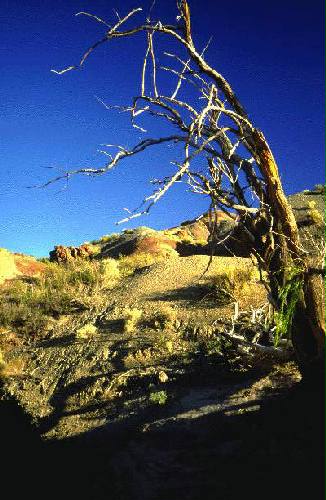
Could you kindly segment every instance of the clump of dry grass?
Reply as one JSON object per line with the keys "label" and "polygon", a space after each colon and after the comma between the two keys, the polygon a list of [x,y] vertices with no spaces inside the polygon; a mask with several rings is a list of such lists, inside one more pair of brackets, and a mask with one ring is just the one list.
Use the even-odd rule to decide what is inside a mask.
{"label": "clump of dry grass", "polygon": [[124,311],[123,316],[123,329],[124,333],[133,333],[143,313],[142,310],[135,308],[131,308],[127,307]]}
{"label": "clump of dry grass", "polygon": [[8,328],[20,334],[36,336],[40,336],[50,330],[53,325],[53,319],[57,319],[64,315],[76,314],[89,309],[95,309],[101,306],[106,296],[102,293],[104,289],[112,288],[119,278],[118,264],[112,258],[100,262],[79,259],[78,262],[70,262],[64,265],[47,262],[44,272],[38,278],[17,278],[0,289],[0,327]]}
{"label": "clump of dry grass", "polygon": [[151,348],[147,348],[143,349],[139,349],[134,352],[128,353],[124,360],[124,364],[127,369],[142,367],[151,366],[157,357],[157,353]]}
{"label": "clump of dry grass", "polygon": [[88,339],[93,337],[98,331],[97,327],[89,322],[82,327],[76,330],[75,335],[76,338],[79,339]]}
{"label": "clump of dry grass", "polygon": [[211,293],[216,301],[216,303],[220,305],[227,304],[236,300],[236,295],[244,291],[250,284],[254,278],[258,278],[258,271],[252,263],[247,263],[241,267],[230,267],[209,278],[209,285],[211,288]]}
{"label": "clump of dry grass", "polygon": [[13,376],[18,376],[23,374],[25,363],[22,357],[18,357],[11,359],[7,361],[4,358],[2,351],[0,349],[0,378],[4,379]]}
{"label": "clump of dry grass", "polygon": [[146,323],[152,328],[159,329],[172,328],[177,318],[177,313],[175,309],[168,305],[162,305],[152,313],[150,317]]}
{"label": "clump of dry grass", "polygon": [[324,219],[322,215],[318,209],[316,207],[316,202],[314,201],[309,201],[308,204],[308,208],[307,215],[310,221],[310,222],[315,224],[320,225],[324,224]]}

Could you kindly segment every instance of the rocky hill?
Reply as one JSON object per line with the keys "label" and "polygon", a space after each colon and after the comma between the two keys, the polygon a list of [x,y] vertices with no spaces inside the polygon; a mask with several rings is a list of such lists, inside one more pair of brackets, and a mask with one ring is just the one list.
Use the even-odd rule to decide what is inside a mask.
{"label": "rocky hill", "polygon": [[[114,233],[77,247],[56,246],[50,253],[50,260],[57,262],[64,262],[79,257],[116,258],[136,254],[164,255],[171,256],[207,255],[245,257],[249,257],[251,252],[251,243],[248,237],[239,224],[235,215],[218,211],[213,214],[203,214],[192,220],[184,222],[179,226],[164,230],[155,230],[148,227],[139,227],[133,230],[128,229],[120,233]],[[318,185],[312,190],[307,190],[288,197],[299,226],[304,247],[311,253],[319,252],[314,241],[322,242],[324,235],[325,207],[324,186]],[[213,243],[210,237],[211,229],[215,225],[216,238]],[[231,233],[227,240],[226,236]]]}

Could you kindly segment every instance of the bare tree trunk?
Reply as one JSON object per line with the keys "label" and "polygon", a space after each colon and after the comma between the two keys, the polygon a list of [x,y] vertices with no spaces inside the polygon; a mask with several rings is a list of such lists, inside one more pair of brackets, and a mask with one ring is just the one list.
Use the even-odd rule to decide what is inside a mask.
{"label": "bare tree trunk", "polygon": [[292,322],[291,336],[299,367],[304,377],[316,379],[321,377],[324,369],[325,341],[325,318],[324,281],[321,273],[310,273],[311,263],[301,250],[300,237],[296,221],[292,209],[283,192],[277,165],[270,149],[263,135],[260,131],[255,130],[253,135],[255,151],[257,162],[260,166],[267,186],[268,203],[273,209],[273,215],[275,219],[275,225],[280,235],[278,239],[279,250],[275,252],[269,264],[268,270],[271,283],[273,298],[277,301],[277,291],[284,279],[284,270],[285,266],[299,261],[303,269],[303,289],[302,298],[298,300]]}
{"label": "bare tree trunk", "polygon": [[321,275],[310,274],[309,269],[305,276],[304,287],[304,299],[298,304],[295,316],[293,319],[292,330],[292,340],[295,350],[299,367],[303,375],[307,379],[312,379],[315,383],[318,377],[323,382],[324,361],[325,353],[325,307],[324,280]]}

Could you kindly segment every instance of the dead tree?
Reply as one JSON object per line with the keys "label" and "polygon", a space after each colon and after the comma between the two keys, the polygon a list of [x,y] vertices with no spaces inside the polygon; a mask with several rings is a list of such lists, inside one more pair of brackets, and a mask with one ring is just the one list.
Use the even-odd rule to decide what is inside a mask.
{"label": "dead tree", "polygon": [[[141,32],[147,37],[147,47],[143,62],[139,95],[135,96],[131,104],[125,107],[109,106],[130,113],[133,126],[142,132],[147,133],[139,122],[145,114],[159,120],[165,120],[170,133],[163,137],[145,138],[129,150],[122,147],[114,154],[104,151],[110,160],[101,168],[83,168],[68,172],[64,175],[66,179],[75,174],[96,175],[105,174],[125,159],[160,144],[170,144],[183,149],[183,161],[174,161],[175,173],[156,182],[155,191],[144,199],[141,208],[130,215],[129,219],[147,213],[167,192],[175,183],[184,180],[194,192],[210,197],[210,209],[213,216],[218,210],[237,212],[239,223],[252,242],[252,248],[261,269],[267,272],[270,299],[279,311],[279,334],[290,333],[300,369],[306,377],[320,375],[323,367],[325,328],[323,320],[322,294],[316,292],[316,277],[311,271],[307,255],[302,247],[295,218],[283,190],[277,165],[263,132],[255,127],[228,81],[205,60],[206,46],[202,51],[196,47],[192,35],[190,11],[187,1],[183,0],[177,4],[178,14],[176,25],[167,25],[152,19],[149,13],[143,23],[130,25],[130,21],[141,12],[141,8],[134,9],[111,25],[104,20],[90,13],[80,12],[76,15],[86,15],[104,26],[105,31],[103,37],[88,48],[77,65],[53,72],[62,75],[68,71],[81,68],[95,49],[115,38],[131,37]],[[158,67],[154,46],[155,38],[160,35],[175,40],[175,53],[163,53],[170,64]],[[157,74],[159,70],[169,72],[174,85],[170,91],[159,88]],[[191,87],[197,99],[186,100],[182,97],[184,86]],[[198,159],[202,162],[199,168]]]}

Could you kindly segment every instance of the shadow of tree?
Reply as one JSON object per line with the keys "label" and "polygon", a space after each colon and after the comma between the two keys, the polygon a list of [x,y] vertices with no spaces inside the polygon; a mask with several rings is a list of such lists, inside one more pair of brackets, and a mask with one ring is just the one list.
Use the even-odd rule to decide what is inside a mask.
{"label": "shadow of tree", "polygon": [[146,298],[149,301],[184,301],[183,307],[193,307],[195,301],[196,305],[196,308],[214,308],[234,302],[235,298],[230,295],[226,295],[224,291],[222,292],[215,288],[211,283],[197,284],[191,285],[181,288],[170,290],[162,294],[154,294]]}
{"label": "shadow of tree", "polygon": [[240,498],[315,499],[323,498],[323,398],[320,392],[301,383],[274,398],[261,400],[253,411],[245,411],[249,404],[243,403],[242,411],[227,415],[223,412],[215,411],[197,418],[175,419],[172,413],[167,420],[165,408],[148,409],[94,431],[61,441],[42,442],[37,434],[14,401],[1,401],[2,482],[4,492],[7,486],[13,499],[23,493],[37,499],[48,495],[83,499],[146,500],[179,500],[183,496],[189,500],[236,499]]}

